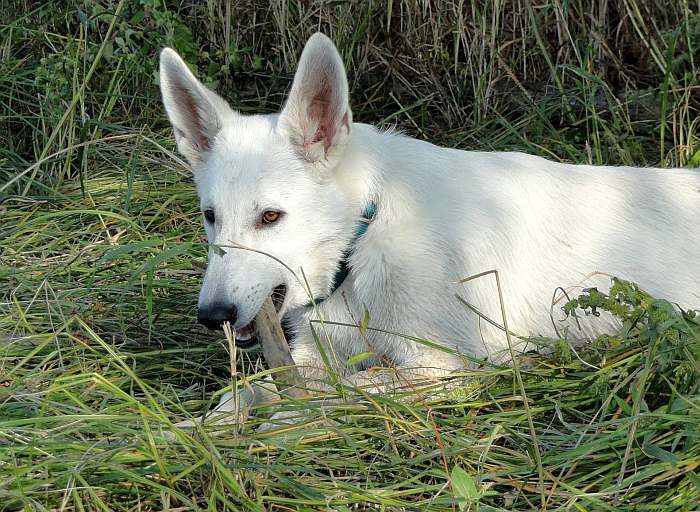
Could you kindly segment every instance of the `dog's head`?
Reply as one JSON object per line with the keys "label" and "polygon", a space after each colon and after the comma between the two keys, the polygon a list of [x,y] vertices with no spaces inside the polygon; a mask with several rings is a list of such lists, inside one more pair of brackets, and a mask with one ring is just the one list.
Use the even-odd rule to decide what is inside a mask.
{"label": "dog's head", "polygon": [[160,54],[160,84],[164,105],[173,128],[178,149],[190,163],[197,186],[204,225],[210,245],[209,261],[199,299],[199,321],[216,329],[226,320],[238,331],[239,344],[244,347],[251,334],[250,325],[266,297],[272,293],[280,314],[310,301],[305,286],[298,278],[301,268],[315,297],[328,293],[338,261],[348,241],[358,211],[345,200],[333,172],[346,151],[351,132],[352,116],[348,100],[348,85],[343,63],[333,43],[325,36],[317,34],[309,39],[302,54],[288,99],[280,115],[245,116],[235,111],[220,97],[198,81],[175,51],[166,48]]}

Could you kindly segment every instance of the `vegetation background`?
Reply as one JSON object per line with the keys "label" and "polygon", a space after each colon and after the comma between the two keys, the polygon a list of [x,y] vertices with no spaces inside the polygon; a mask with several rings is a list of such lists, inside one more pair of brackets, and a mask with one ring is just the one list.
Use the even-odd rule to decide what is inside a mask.
{"label": "vegetation background", "polygon": [[559,160],[605,164],[700,166],[700,3],[696,0],[551,0],[221,1],[109,0],[59,1],[0,0],[0,510],[534,510],[697,510],[700,497],[700,363],[698,318],[619,282],[610,297],[591,292],[572,304],[579,315],[605,307],[624,319],[623,331],[595,340],[584,354],[576,354],[560,339],[552,355],[528,354],[522,370],[488,366],[465,373],[455,391],[434,390],[429,399],[415,389],[406,397],[366,397],[354,390],[339,390],[348,403],[325,413],[336,421],[329,425],[314,404],[286,403],[286,408],[306,408],[309,420],[274,433],[255,433],[256,417],[226,437],[175,429],[172,422],[210,409],[212,393],[263,369],[255,358],[242,362],[232,378],[226,342],[195,325],[199,275],[191,260],[206,254],[195,194],[187,169],[176,154],[158,93],[157,52],[164,46],[174,46],[202,79],[243,112],[273,112],[281,107],[305,39],[319,29],[334,38],[348,68],[356,121],[401,127],[408,134],[461,149],[520,150]]}

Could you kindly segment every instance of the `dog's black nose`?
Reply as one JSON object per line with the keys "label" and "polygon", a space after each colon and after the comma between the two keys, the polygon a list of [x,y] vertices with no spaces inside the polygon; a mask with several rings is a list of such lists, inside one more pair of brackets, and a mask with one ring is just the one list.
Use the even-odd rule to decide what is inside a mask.
{"label": "dog's black nose", "polygon": [[235,305],[229,304],[215,303],[209,306],[199,308],[198,313],[198,322],[213,330],[221,330],[224,322],[227,321],[232,325],[236,322],[237,316],[237,309]]}

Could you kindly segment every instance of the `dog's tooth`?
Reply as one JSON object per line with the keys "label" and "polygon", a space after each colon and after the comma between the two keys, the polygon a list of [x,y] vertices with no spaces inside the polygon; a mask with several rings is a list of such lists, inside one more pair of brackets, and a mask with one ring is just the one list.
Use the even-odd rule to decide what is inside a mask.
{"label": "dog's tooth", "polygon": [[252,329],[247,325],[245,326],[240,328],[236,330],[236,339],[237,339],[241,341],[246,341],[252,338]]}

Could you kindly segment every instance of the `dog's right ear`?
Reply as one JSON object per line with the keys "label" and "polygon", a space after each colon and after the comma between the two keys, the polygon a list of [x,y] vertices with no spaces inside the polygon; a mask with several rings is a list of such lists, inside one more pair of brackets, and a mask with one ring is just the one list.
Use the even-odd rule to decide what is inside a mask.
{"label": "dog's right ear", "polygon": [[349,103],[348,82],[343,62],[333,42],[323,34],[315,33],[307,42],[301,56],[289,96],[281,113],[279,123],[289,139],[297,154],[305,161],[313,164],[330,158],[341,153],[350,135],[352,124],[352,114]]}
{"label": "dog's right ear", "polygon": [[193,168],[200,164],[213,142],[222,125],[222,119],[233,113],[226,101],[204,86],[192,73],[177,53],[168,47],[160,52],[160,86],[163,102],[169,119],[172,125],[179,152],[185,157]]}

